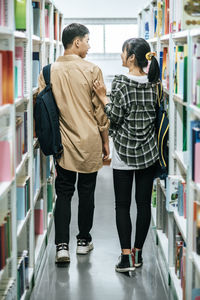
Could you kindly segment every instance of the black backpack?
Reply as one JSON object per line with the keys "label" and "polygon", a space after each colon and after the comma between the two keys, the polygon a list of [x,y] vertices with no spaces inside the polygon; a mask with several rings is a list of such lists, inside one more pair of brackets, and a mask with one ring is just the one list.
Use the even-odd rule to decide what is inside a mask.
{"label": "black backpack", "polygon": [[166,179],[166,178],[168,174],[168,144],[169,124],[169,120],[167,114],[167,113],[164,108],[163,103],[161,103],[161,100],[163,96],[162,84],[160,83],[157,87],[158,101],[156,111],[156,120],[155,127],[157,136],[157,140],[159,155],[159,162],[157,162],[155,178],[159,177],[161,179]]}
{"label": "black backpack", "polygon": [[43,68],[43,75],[46,85],[46,86],[38,95],[36,99],[36,103],[34,107],[34,111],[35,127],[36,135],[38,138],[42,152],[46,155],[53,155],[55,159],[59,159],[63,151],[63,148],[61,140],[61,136],[59,126],[59,111],[54,98],[51,86],[50,79],[51,63]]}

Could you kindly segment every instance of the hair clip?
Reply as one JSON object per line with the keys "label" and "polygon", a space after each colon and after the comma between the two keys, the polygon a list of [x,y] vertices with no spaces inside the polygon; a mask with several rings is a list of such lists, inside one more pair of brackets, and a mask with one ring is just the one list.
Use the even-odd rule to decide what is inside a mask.
{"label": "hair clip", "polygon": [[148,52],[148,54],[147,52],[145,56],[146,58],[146,59],[150,61],[152,58],[152,57],[156,55],[156,53],[154,52]]}

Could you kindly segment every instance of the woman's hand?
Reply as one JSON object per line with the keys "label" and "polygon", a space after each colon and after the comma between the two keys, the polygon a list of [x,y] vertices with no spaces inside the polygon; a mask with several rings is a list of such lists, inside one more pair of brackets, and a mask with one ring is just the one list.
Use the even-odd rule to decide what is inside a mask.
{"label": "woman's hand", "polygon": [[106,95],[106,88],[104,84],[97,80],[95,81],[94,81],[93,85],[93,89],[100,100],[105,106],[108,102],[109,103],[108,99]]}

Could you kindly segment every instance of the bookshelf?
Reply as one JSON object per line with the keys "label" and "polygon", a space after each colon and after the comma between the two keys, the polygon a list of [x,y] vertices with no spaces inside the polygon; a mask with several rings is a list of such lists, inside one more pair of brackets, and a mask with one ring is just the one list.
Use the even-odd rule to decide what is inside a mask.
{"label": "bookshelf", "polygon": [[198,149],[199,143],[197,138],[200,126],[200,107],[199,103],[200,95],[199,90],[200,46],[200,14],[187,14],[187,9],[194,11],[193,1],[177,0],[149,1],[149,3],[138,14],[139,36],[148,40],[153,51],[156,51],[158,60],[162,69],[161,74],[164,89],[164,100],[168,112],[170,124],[169,137],[169,176],[165,183],[157,179],[154,184],[154,194],[156,190],[156,207],[152,207],[152,226],[158,253],[158,257],[166,287],[171,286],[175,298],[191,300],[199,292],[200,282],[200,257],[199,220],[200,194],[199,165],[198,161],[200,154]]}
{"label": "bookshelf", "polygon": [[50,0],[33,1],[29,0],[3,0],[0,4],[1,13],[0,24],[0,150],[1,161],[0,166],[0,298],[25,299],[29,298],[34,284],[39,280],[39,275],[45,260],[45,253],[49,235],[53,220],[53,212],[55,205],[55,193],[53,189],[55,178],[54,166],[52,157],[45,157],[40,150],[38,142],[34,135],[33,112],[33,103],[38,91],[37,78],[43,66],[54,61],[63,51],[61,40],[61,32],[63,24],[63,15],[57,8],[54,2]]}

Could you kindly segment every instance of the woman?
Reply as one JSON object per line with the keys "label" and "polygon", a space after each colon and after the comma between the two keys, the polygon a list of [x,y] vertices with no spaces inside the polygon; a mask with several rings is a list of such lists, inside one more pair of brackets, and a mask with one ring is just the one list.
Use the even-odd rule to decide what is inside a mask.
{"label": "woman", "polygon": [[[142,253],[142,249],[149,229],[151,216],[151,197],[155,168],[158,158],[157,140],[155,130],[157,96],[158,85],[160,84],[159,77],[160,71],[158,63],[155,57],[155,53],[151,52],[149,44],[142,38],[133,38],[124,42],[121,56],[123,66],[128,68],[129,71],[127,75],[118,75],[113,79],[110,101],[106,96],[106,89],[103,83],[96,81],[94,83],[94,90],[105,107],[105,111],[110,121],[110,129],[113,139],[114,144],[112,164],[116,207],[116,221],[119,238],[122,251],[119,262],[116,266],[116,271],[121,272],[133,271],[135,267],[139,267],[143,264]],[[130,210],[133,179],[135,175],[135,194],[137,209],[136,232],[134,247],[131,251],[131,239],[132,225],[130,215]],[[146,74],[145,69],[148,65],[148,61],[150,61],[149,71]]]}

